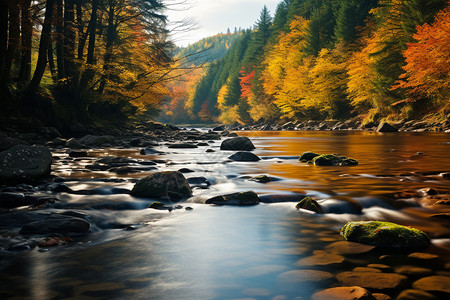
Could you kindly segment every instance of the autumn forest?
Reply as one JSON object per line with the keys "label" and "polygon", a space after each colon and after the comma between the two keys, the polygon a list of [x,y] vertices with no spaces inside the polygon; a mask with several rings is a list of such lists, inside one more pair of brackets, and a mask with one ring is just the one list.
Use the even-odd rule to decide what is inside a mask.
{"label": "autumn forest", "polygon": [[155,119],[171,123],[203,123],[248,124],[264,120],[343,120],[356,117],[366,124],[386,119],[419,119],[429,116],[446,118],[450,111],[450,7],[447,0],[282,0],[273,15],[264,7],[254,27],[246,29],[232,29],[184,48],[177,48],[171,38],[166,12],[173,3],[160,0],[38,0],[0,0],[0,76],[1,126],[14,122],[28,128],[38,124],[73,131],[82,124],[121,124],[138,119]]}

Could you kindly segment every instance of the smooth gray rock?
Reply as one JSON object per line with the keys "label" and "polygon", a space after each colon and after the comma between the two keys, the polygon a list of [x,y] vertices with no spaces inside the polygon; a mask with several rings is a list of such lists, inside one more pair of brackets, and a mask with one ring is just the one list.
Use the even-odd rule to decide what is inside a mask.
{"label": "smooth gray rock", "polygon": [[214,197],[209,199],[205,201],[205,204],[228,205],[237,206],[247,206],[259,204],[261,202],[258,196],[255,192],[251,191],[247,192],[235,193],[224,195]]}
{"label": "smooth gray rock", "polygon": [[253,153],[249,152],[239,151],[241,152],[237,152],[228,158],[234,161],[247,162],[253,162],[260,161],[261,159]]}
{"label": "smooth gray rock", "polygon": [[181,172],[176,171],[174,172],[160,172],[154,173],[138,181],[133,188],[131,192],[131,196],[142,197],[154,197],[158,198],[161,197],[182,198],[192,196],[192,191],[190,186],[188,182],[184,176]]}

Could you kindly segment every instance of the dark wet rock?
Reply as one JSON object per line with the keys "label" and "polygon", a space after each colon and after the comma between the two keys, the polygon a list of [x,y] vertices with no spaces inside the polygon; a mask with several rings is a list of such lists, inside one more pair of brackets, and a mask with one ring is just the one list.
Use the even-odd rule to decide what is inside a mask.
{"label": "dark wet rock", "polygon": [[259,175],[261,176],[256,176],[249,179],[249,180],[261,183],[267,183],[272,181],[272,179],[266,175]]}
{"label": "dark wet rock", "polygon": [[247,162],[255,162],[261,160],[259,157],[254,154],[250,152],[249,152],[239,151],[228,158],[234,161]]}
{"label": "dark wet rock", "polygon": [[211,184],[206,177],[192,177],[187,179],[188,182],[191,186],[193,188],[195,187],[204,189],[209,188],[210,185],[211,187]]}
{"label": "dark wet rock", "polygon": [[294,193],[289,193],[291,194],[265,194],[260,196],[260,201],[263,203],[277,203],[294,202],[298,202],[307,197],[306,195]]}
{"label": "dark wet rock", "polygon": [[148,148],[141,149],[140,154],[143,155],[160,155],[164,153],[162,152],[150,147],[146,147]]}
{"label": "dark wet rock", "polygon": [[253,150],[256,148],[248,137],[234,137],[236,138],[232,138],[224,140],[221,145],[220,149],[223,150],[231,150],[240,151],[238,150],[247,151]]}
{"label": "dark wet rock", "polygon": [[441,177],[446,180],[450,180],[450,173],[446,172],[447,173],[441,173],[440,176]]}
{"label": "dark wet rock", "polygon": [[87,151],[79,151],[73,150],[69,152],[69,157],[78,158],[84,157],[88,157],[89,156]]}
{"label": "dark wet rock", "polygon": [[324,249],[328,251],[329,252],[344,255],[357,255],[370,252],[371,251],[375,248],[375,246],[345,241],[340,241],[329,245]]}
{"label": "dark wet rock", "polygon": [[393,270],[390,266],[382,264],[370,264],[366,266],[369,268],[373,268],[381,270],[383,272],[393,272]]}
{"label": "dark wet rock", "polygon": [[192,191],[188,182],[184,176],[181,172],[158,172],[150,175],[138,181],[133,188],[130,194],[137,197],[161,197],[182,198],[192,196]]}
{"label": "dark wet rock", "polygon": [[317,201],[309,197],[306,197],[300,201],[296,206],[297,210],[302,209],[303,209],[315,212],[320,214],[321,212],[322,214],[322,209],[320,205],[317,202]]}
{"label": "dark wet rock", "polygon": [[129,143],[131,145],[129,146],[136,147],[137,147],[141,145],[142,143],[141,139],[139,138],[133,138],[135,139],[131,139]]}
{"label": "dark wet rock", "polygon": [[362,221],[360,222],[349,222],[341,229],[341,233],[346,240],[358,242],[384,248],[413,249],[420,249],[429,246],[430,242],[429,236],[425,233],[417,229],[404,226],[388,222],[372,221]]}
{"label": "dark wet rock", "polygon": [[119,175],[129,174],[136,173],[140,173],[138,172],[140,171],[135,168],[127,166],[121,166],[123,167],[118,167],[110,168],[109,171],[112,172],[113,172]]}
{"label": "dark wet rock", "polygon": [[85,168],[92,171],[105,171],[109,169],[111,167],[107,165],[98,164],[96,163],[97,164],[86,165]]}
{"label": "dark wet rock", "polygon": [[424,291],[433,293],[436,292],[444,294],[446,294],[448,298],[450,295],[450,277],[446,276],[431,276],[420,279],[413,283],[413,288]]}
{"label": "dark wet rock", "polygon": [[174,149],[181,149],[198,148],[198,146],[194,144],[186,143],[177,143],[179,144],[175,144],[169,145],[168,149],[169,148]]}
{"label": "dark wet rock", "polygon": [[136,160],[123,157],[116,157],[110,156],[112,157],[104,157],[100,159],[97,160],[96,163],[104,164],[112,166],[114,165],[117,166],[121,165],[125,165],[136,162]]}
{"label": "dark wet rock", "polygon": [[0,151],[4,151],[9,149],[17,145],[29,145],[29,143],[21,139],[9,137],[0,137]]}
{"label": "dark wet rock", "polygon": [[403,290],[397,297],[396,300],[438,300],[438,298],[431,294],[424,291],[413,289]]}
{"label": "dark wet rock", "polygon": [[66,145],[67,141],[68,140],[58,137],[56,137],[56,138],[46,144],[47,145],[55,147],[62,146]]}
{"label": "dark wet rock", "polygon": [[79,139],[79,142],[84,145],[89,146],[102,146],[111,144],[117,139],[113,136],[109,135],[95,136],[97,135],[87,135]]}
{"label": "dark wet rock", "polygon": [[377,132],[398,132],[398,128],[395,127],[386,122],[381,122],[378,127],[377,130]]}
{"label": "dark wet rock", "polygon": [[31,197],[27,197],[23,194],[17,193],[0,193],[0,208],[9,209],[17,208],[18,207],[32,205],[36,200],[37,199]]}
{"label": "dark wet rock", "polygon": [[47,190],[55,193],[59,193],[64,192],[68,193],[72,192],[72,189],[65,184],[63,183],[53,183],[47,186]]}
{"label": "dark wet rock", "polygon": [[313,252],[313,256],[307,257],[300,260],[296,263],[296,265],[301,266],[327,266],[338,265],[343,263],[345,259],[343,256],[335,254],[320,250],[317,250]]}
{"label": "dark wet rock", "polygon": [[8,184],[24,182],[44,177],[50,175],[52,162],[52,156],[49,150],[45,147],[37,146],[17,145],[9,149],[0,153],[0,183]]}
{"label": "dark wet rock", "polygon": [[371,292],[361,287],[355,286],[351,287],[337,287],[324,290],[316,293],[312,296],[312,300],[377,300],[371,293]]}
{"label": "dark wet rock", "polygon": [[229,134],[228,133],[227,137],[238,137],[238,134],[233,132]]}
{"label": "dark wet rock", "polygon": [[316,157],[320,155],[312,152],[307,151],[309,152],[305,152],[301,155],[299,160],[302,162],[308,162],[312,160]]}
{"label": "dark wet rock", "polygon": [[224,125],[220,125],[215,127],[214,126],[213,131],[222,131],[226,128],[225,127]]}
{"label": "dark wet rock", "polygon": [[187,168],[183,168],[178,170],[178,171],[182,173],[191,173],[196,172],[192,170]]}
{"label": "dark wet rock", "polygon": [[343,214],[360,214],[363,208],[360,203],[353,199],[349,197],[343,197],[345,196],[339,197],[340,196],[327,199],[323,200],[320,204],[324,213]]}
{"label": "dark wet rock", "polygon": [[83,148],[83,145],[77,140],[78,139],[72,138],[70,139],[66,142],[65,147],[73,149],[79,149]]}
{"label": "dark wet rock", "polygon": [[397,289],[403,287],[407,282],[407,277],[405,276],[393,273],[380,273],[376,272],[372,273],[368,272],[356,272],[348,271],[338,274],[336,277],[341,284],[345,286],[359,286],[364,288],[378,291],[389,290]]}
{"label": "dark wet rock", "polygon": [[323,154],[313,158],[310,162],[310,163],[315,165],[318,166],[353,166],[358,165],[358,161],[354,160],[354,159],[341,156],[338,156],[330,154]]}
{"label": "dark wet rock", "polygon": [[205,201],[205,204],[228,205],[237,206],[246,206],[255,205],[260,203],[260,199],[256,193],[252,191],[247,192],[235,193],[224,195],[214,197],[209,199]]}
{"label": "dark wet rock", "polygon": [[197,143],[197,146],[201,147],[205,146],[209,146],[209,144],[204,142],[200,142],[202,143]]}
{"label": "dark wet rock", "polygon": [[206,151],[207,153],[211,153],[216,152],[215,150],[211,149],[207,149]]}
{"label": "dark wet rock", "polygon": [[83,219],[75,217],[59,214],[50,214],[45,219],[38,221],[29,223],[22,227],[20,231],[21,234],[46,234],[53,233],[68,234],[75,233],[80,234],[89,232],[90,227],[90,223]]}
{"label": "dark wet rock", "polygon": [[424,253],[416,252],[408,255],[408,258],[413,260],[419,263],[423,263],[429,265],[429,264],[438,263],[440,262],[440,257],[437,255],[429,253]]}
{"label": "dark wet rock", "polygon": [[185,207],[185,210],[187,211],[191,211],[194,209],[191,207]]}
{"label": "dark wet rock", "polygon": [[437,195],[439,193],[436,189],[432,188],[425,188],[420,190],[419,191],[419,192],[425,195],[432,196]]}
{"label": "dark wet rock", "polygon": [[382,271],[380,269],[367,267],[357,267],[352,270],[354,272],[362,272],[377,273],[381,273]]}

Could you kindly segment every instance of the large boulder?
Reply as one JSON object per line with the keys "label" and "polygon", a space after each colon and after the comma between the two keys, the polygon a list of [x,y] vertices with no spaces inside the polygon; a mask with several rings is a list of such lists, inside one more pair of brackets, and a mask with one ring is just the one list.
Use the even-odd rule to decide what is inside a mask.
{"label": "large boulder", "polygon": [[45,177],[49,175],[51,171],[52,157],[51,153],[47,148],[40,146],[35,146],[17,145],[9,149],[0,153],[0,184],[8,184],[24,182],[39,178]]}
{"label": "large boulder", "polygon": [[23,140],[17,138],[13,138],[5,136],[6,137],[0,137],[0,151],[4,151],[9,149],[16,145],[29,145],[29,143]]}
{"label": "large boulder", "polygon": [[246,206],[255,205],[260,203],[260,199],[256,193],[252,191],[235,193],[230,194],[213,197],[205,201],[205,204],[226,205],[239,206]]}
{"label": "large boulder", "polygon": [[56,233],[68,235],[69,234],[80,234],[87,233],[90,228],[90,223],[84,219],[72,216],[59,214],[52,214],[45,218],[45,219],[29,223],[22,227],[20,231],[21,234],[45,234]]}
{"label": "large boulder", "polygon": [[351,241],[358,242],[384,248],[411,249],[419,249],[427,247],[430,243],[430,239],[427,234],[417,229],[396,224],[388,222],[374,221],[362,221],[358,222],[349,222],[341,228],[341,234],[346,240]]}
{"label": "large boulder", "polygon": [[309,151],[307,152],[305,152],[300,156],[299,161],[304,162],[308,162],[312,160],[316,157],[320,155]]}
{"label": "large boulder", "polygon": [[377,132],[398,132],[398,129],[395,127],[386,122],[381,122],[378,127],[377,130]]}
{"label": "large boulder", "polygon": [[240,151],[238,150],[247,151],[253,150],[256,148],[248,137],[235,137],[233,138],[227,139],[222,142],[220,150],[231,150]]}
{"label": "large boulder", "polygon": [[192,191],[190,186],[188,182],[184,176],[181,172],[176,171],[174,172],[160,172],[154,173],[146,177],[141,179],[136,183],[131,192],[131,195],[138,197],[148,197],[153,198],[168,197],[172,198],[179,199],[186,197],[192,196]]}
{"label": "large boulder", "polygon": [[323,154],[313,158],[310,162],[315,165],[318,166],[353,166],[358,165],[358,161],[354,159],[342,156],[338,156],[330,154]]}
{"label": "large boulder", "polygon": [[237,152],[228,158],[234,161],[247,162],[254,162],[262,160],[256,155],[250,152],[241,151],[239,152]]}

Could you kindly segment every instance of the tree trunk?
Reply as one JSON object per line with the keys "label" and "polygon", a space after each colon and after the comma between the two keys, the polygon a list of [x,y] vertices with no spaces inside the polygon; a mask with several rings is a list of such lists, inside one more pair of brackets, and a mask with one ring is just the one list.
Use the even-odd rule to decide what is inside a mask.
{"label": "tree trunk", "polygon": [[5,67],[6,61],[7,44],[8,40],[8,3],[4,0],[0,0],[0,83],[3,83],[3,75]]}
{"label": "tree trunk", "polygon": [[66,77],[73,79],[75,71],[74,69],[75,47],[75,32],[74,27],[75,23],[74,14],[74,0],[65,0],[64,3],[64,60],[64,64],[66,75]]}
{"label": "tree trunk", "polygon": [[64,55],[64,29],[63,8],[63,4],[62,0],[57,0],[57,7],[56,14],[57,12],[56,21],[56,51],[57,61],[58,79],[62,79],[65,78]]}
{"label": "tree trunk", "polygon": [[113,53],[112,48],[114,41],[116,28],[114,23],[115,7],[115,2],[110,0],[109,0],[108,23],[107,31],[106,36],[106,43],[104,59],[104,64],[103,69],[104,73],[101,78],[100,85],[98,90],[100,94],[102,94],[106,85],[106,81],[108,76],[108,72],[110,68],[110,62],[112,58]]}
{"label": "tree trunk", "polygon": [[19,47],[20,43],[20,2],[12,3],[10,1],[9,8],[9,29],[8,50],[7,48],[5,67],[3,76],[4,80],[9,81],[11,73],[11,69],[14,61],[18,58],[17,51]]}
{"label": "tree trunk", "polygon": [[84,32],[83,19],[82,20],[83,15],[82,6],[80,2],[78,2],[77,5],[77,11],[76,9],[77,15],[76,13],[77,18],[78,40],[78,50],[77,48],[78,55],[78,59],[82,61],[84,54],[84,50],[88,32]]}
{"label": "tree trunk", "polygon": [[33,91],[37,89],[40,83],[46,68],[47,60],[47,50],[49,45],[49,41],[51,32],[51,27],[53,15],[53,8],[54,0],[47,0],[46,5],[44,24],[43,25],[41,34],[39,47],[38,58],[36,68],[32,79],[30,85],[31,90]]}
{"label": "tree trunk", "polygon": [[50,35],[48,48],[47,51],[48,57],[49,67],[53,81],[56,82],[57,80],[57,76],[55,68],[54,58],[53,51],[53,39],[52,35]]}
{"label": "tree trunk", "polygon": [[94,54],[95,46],[96,34],[97,24],[97,20],[98,0],[93,0],[91,16],[88,27],[86,33],[86,37],[89,33],[89,39],[87,55],[86,64],[86,68],[81,79],[80,85],[81,89],[85,89],[92,80],[94,76],[94,71],[93,64],[95,64],[95,58]]}
{"label": "tree trunk", "polygon": [[31,65],[32,31],[32,25],[30,16],[30,12],[31,0],[22,0],[21,5],[21,21],[22,33],[21,31],[22,54],[20,70],[19,75],[19,82],[26,82],[30,80],[31,74]]}

